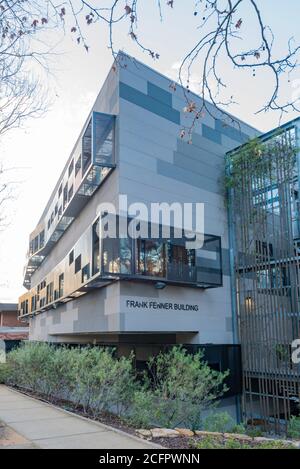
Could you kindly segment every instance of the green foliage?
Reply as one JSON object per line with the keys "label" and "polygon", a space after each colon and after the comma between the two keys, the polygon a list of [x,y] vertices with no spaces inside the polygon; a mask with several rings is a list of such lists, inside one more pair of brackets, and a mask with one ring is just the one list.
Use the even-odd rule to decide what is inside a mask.
{"label": "green foliage", "polygon": [[298,150],[295,146],[289,139],[287,134],[281,130],[269,140],[264,142],[257,138],[251,139],[237,150],[231,153],[227,162],[228,167],[227,174],[225,178],[225,185],[226,189],[238,188],[242,190],[249,184],[253,184],[253,181],[267,178],[271,181],[279,175],[274,171],[275,165],[280,166],[282,170],[281,177],[290,178],[295,164],[296,155]]}
{"label": "green foliage", "polygon": [[196,449],[297,449],[292,445],[286,444],[280,441],[269,441],[258,443],[249,443],[236,440],[232,439],[222,439],[211,436],[207,436],[199,441],[192,440],[192,447]]}
{"label": "green foliage", "polygon": [[264,436],[263,435],[262,429],[254,427],[250,427],[248,428],[247,429],[247,435],[253,438],[258,437]]}
{"label": "green foliage", "polygon": [[133,356],[116,359],[112,349],[95,347],[78,348],[57,347],[44,343],[35,343],[29,342],[14,350],[7,356],[7,373],[5,381],[9,384],[46,396],[49,401],[66,400],[96,417],[108,412],[113,413],[139,427],[162,426],[172,428],[182,425],[195,429],[199,428],[202,411],[216,406],[216,399],[221,396],[226,389],[224,380],[228,373],[220,373],[213,370],[204,362],[202,352],[192,356],[178,346],[166,353],[162,353],[148,361],[149,373],[144,375],[142,380],[138,378],[133,363]]}
{"label": "green foliage", "polygon": [[8,356],[9,377],[6,381],[10,384],[45,395],[51,401],[62,399],[70,401],[96,416],[104,412],[113,411],[119,415],[125,412],[132,400],[136,385],[132,357],[118,359],[114,358],[112,350],[94,347],[88,348],[76,348],[56,347],[43,343],[29,343],[11,352]]}
{"label": "green foliage", "polygon": [[216,432],[222,432],[220,433],[228,432],[232,432],[236,425],[232,417],[226,412],[214,412],[216,413],[212,413],[205,418],[203,424],[203,428],[205,431]]}
{"label": "green foliage", "polygon": [[212,370],[203,359],[203,354],[199,352],[193,355],[189,354],[183,349],[179,347],[174,347],[168,352],[149,359],[148,366],[151,378],[147,386],[136,395],[132,415],[133,421],[137,421],[139,416],[143,416],[144,426],[150,427],[154,422],[161,427],[174,428],[182,425],[194,430],[199,429],[203,410],[211,408],[217,404],[217,398],[221,397],[227,389],[224,380],[229,372],[222,373]]}
{"label": "green foliage", "polygon": [[10,374],[10,370],[9,366],[5,363],[1,363],[0,366],[0,384],[4,384],[6,383],[8,379]]}
{"label": "green foliage", "polygon": [[289,438],[290,437],[296,439],[300,439],[300,417],[292,416],[288,424],[287,434]]}
{"label": "green foliage", "polygon": [[132,401],[134,393],[138,385],[137,384],[133,366],[133,357],[127,358],[123,357],[119,359],[114,358],[112,350],[97,348],[89,348],[81,351],[78,363],[77,374],[77,379],[78,383],[73,399],[82,404],[85,410],[89,409],[95,416],[107,411],[113,411],[119,416],[125,415]]}

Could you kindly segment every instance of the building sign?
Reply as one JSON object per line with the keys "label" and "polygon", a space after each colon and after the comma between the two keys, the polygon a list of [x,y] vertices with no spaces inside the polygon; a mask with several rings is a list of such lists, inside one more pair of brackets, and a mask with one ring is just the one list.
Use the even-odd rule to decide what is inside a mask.
{"label": "building sign", "polygon": [[141,300],[129,299],[125,299],[125,304],[127,309],[131,309],[133,310],[137,309],[152,310],[162,310],[185,311],[198,311],[200,307],[196,304],[181,303],[166,301],[152,300],[154,299],[148,300],[150,299]]}

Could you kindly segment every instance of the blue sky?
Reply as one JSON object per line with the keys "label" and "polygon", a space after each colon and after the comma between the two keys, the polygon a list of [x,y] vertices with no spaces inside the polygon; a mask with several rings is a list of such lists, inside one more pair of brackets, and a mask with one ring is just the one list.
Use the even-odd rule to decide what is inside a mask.
{"label": "blue sky", "polygon": [[[49,41],[59,42],[57,49],[58,54],[50,58],[49,67],[52,73],[45,77],[52,103],[50,110],[40,119],[27,121],[23,129],[13,131],[4,139],[0,141],[1,159],[6,167],[19,168],[12,172],[14,181],[18,181],[15,199],[8,206],[10,222],[9,227],[0,233],[0,257],[1,261],[0,282],[0,301],[16,301],[19,294],[23,291],[22,278],[29,233],[33,230],[47,201],[91,107],[112,63],[112,58],[107,46],[107,31],[104,27],[90,26],[87,37],[90,48],[88,54],[67,35],[55,33],[49,35]],[[140,0],[143,7],[137,33],[149,47],[160,53],[160,59],[156,62],[138,49],[127,35],[127,29],[122,26],[115,31],[115,47],[122,49],[166,75],[175,79],[179,61],[193,45],[199,36],[199,16],[194,16],[193,1],[177,0],[173,10],[165,6],[166,1],[162,0],[166,19],[161,23],[156,6],[156,1]],[[278,125],[279,114],[274,113],[255,115],[255,111],[263,104],[270,91],[270,77],[268,73],[258,73],[254,79],[249,72],[232,72],[225,58],[220,64],[221,73],[226,79],[231,92],[239,104],[231,107],[228,111],[261,130],[266,131]],[[299,20],[300,16],[300,2],[296,0],[258,0],[267,23],[272,26],[276,39],[276,51],[285,52],[288,38],[293,35],[300,44]],[[246,44],[255,43],[255,25],[247,7],[242,13],[244,23],[243,32],[248,38]],[[300,87],[300,71],[296,70],[291,83],[285,83],[282,92],[282,98],[288,100]],[[194,87],[200,86],[200,68],[195,67],[193,74]],[[296,117],[296,113],[290,113],[282,118],[284,122]]]}

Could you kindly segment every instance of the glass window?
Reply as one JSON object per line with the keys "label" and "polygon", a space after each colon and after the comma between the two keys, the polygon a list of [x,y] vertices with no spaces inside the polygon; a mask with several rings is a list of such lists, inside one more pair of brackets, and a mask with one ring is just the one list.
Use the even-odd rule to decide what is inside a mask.
{"label": "glass window", "polygon": [[69,166],[68,171],[68,175],[70,178],[71,173],[72,174],[74,167],[74,161],[73,158]]}
{"label": "glass window", "polygon": [[128,238],[115,239],[109,238],[105,238],[103,241],[103,271],[106,273],[110,273],[131,274],[131,240]]}
{"label": "glass window", "polygon": [[73,263],[74,259],[74,250],[72,250],[69,254],[69,265],[71,265]]}
{"label": "glass window", "polygon": [[93,253],[92,268],[92,274],[94,275],[100,271],[100,252],[99,231],[99,219],[93,224],[92,231],[92,241],[93,245],[92,249]]}
{"label": "glass window", "polygon": [[114,117],[109,115],[104,114],[95,112],[93,115],[93,150],[94,148],[93,160],[94,164],[104,166],[113,164],[113,150],[114,128]]}
{"label": "glass window", "polygon": [[45,236],[45,232],[46,231],[42,230],[39,235],[39,245],[41,249],[44,245]]}
{"label": "glass window", "polygon": [[81,270],[81,255],[79,255],[75,260],[75,274]]}
{"label": "glass window", "polygon": [[87,264],[87,265],[83,267],[82,272],[82,283],[88,282],[87,281],[90,277],[90,264]]}
{"label": "glass window", "polygon": [[195,251],[196,256],[195,261],[196,261],[197,283],[204,286],[218,286],[222,285],[222,275],[221,252],[221,238],[211,235],[205,235],[203,247]]}
{"label": "glass window", "polygon": [[62,193],[62,184],[61,184],[58,191],[58,197],[60,197]]}
{"label": "glass window", "polygon": [[90,120],[88,125],[83,136],[82,143],[82,147],[83,167],[83,174],[84,174],[89,166],[90,166],[92,158],[92,120]]}
{"label": "glass window", "polygon": [[47,304],[52,302],[53,300],[53,282],[52,282],[47,285],[46,294],[46,302]]}
{"label": "glass window", "polygon": [[172,280],[192,282],[196,282],[195,254],[195,250],[191,249],[186,249],[184,243],[180,243],[180,240],[173,240],[168,242],[168,279]]}
{"label": "glass window", "polygon": [[59,297],[62,297],[64,293],[64,273],[62,273],[61,275],[60,273],[59,280],[59,289],[58,293]]}
{"label": "glass window", "polygon": [[81,155],[80,155],[76,162],[75,167],[75,177],[76,177],[78,173],[81,169]]}
{"label": "glass window", "polygon": [[70,201],[73,195],[73,185],[71,185],[71,186],[68,193],[68,201]]}
{"label": "glass window", "polygon": [[148,276],[166,277],[166,242],[159,240],[149,240],[137,239],[137,269],[138,273]]}
{"label": "glass window", "polygon": [[66,183],[65,187],[64,185],[63,196],[63,208],[64,210],[66,206],[68,201],[68,183]]}

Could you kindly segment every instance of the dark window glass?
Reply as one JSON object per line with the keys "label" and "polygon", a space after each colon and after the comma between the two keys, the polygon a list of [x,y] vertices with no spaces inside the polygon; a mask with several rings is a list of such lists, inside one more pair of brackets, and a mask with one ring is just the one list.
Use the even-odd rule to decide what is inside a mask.
{"label": "dark window glass", "polygon": [[71,197],[72,199],[73,193],[73,185],[72,185],[69,190],[68,195],[68,201],[70,201]]}
{"label": "dark window glass", "polygon": [[89,166],[90,166],[92,158],[92,122],[91,119],[87,127],[83,136],[82,142],[82,146],[83,166],[83,174],[84,174]]}
{"label": "dark window glass", "polygon": [[34,247],[33,248],[35,253],[38,249],[39,247],[39,239],[37,235],[34,239],[34,244],[33,242]]}
{"label": "dark window glass", "polygon": [[71,265],[73,263],[74,259],[74,250],[72,250],[69,254],[69,265]]}
{"label": "dark window glass", "polygon": [[58,197],[60,197],[62,193],[62,184],[61,184],[58,191]]}
{"label": "dark window glass", "polygon": [[59,297],[62,297],[64,292],[64,274],[62,274],[64,273],[60,274],[59,279],[59,288],[58,293]]}
{"label": "dark window glass", "polygon": [[99,272],[100,268],[100,253],[99,232],[99,219],[93,224],[92,231],[93,254],[92,269],[92,273],[93,275]]}
{"label": "dark window glass", "polygon": [[195,250],[190,249],[186,249],[185,244],[173,240],[168,242],[168,279],[173,280],[192,282],[196,281],[195,254]]}
{"label": "dark window glass", "polygon": [[139,239],[137,242],[138,253],[137,254],[137,269],[138,273],[148,276],[166,277],[166,245],[164,241],[158,240],[147,240]]}
{"label": "dark window glass", "polygon": [[82,272],[82,283],[88,282],[87,281],[90,277],[90,264],[87,264],[87,265],[83,267]]}
{"label": "dark window glass", "polygon": [[79,271],[81,270],[81,255],[79,255],[75,260],[75,274]]}
{"label": "dark window glass", "polygon": [[76,177],[78,173],[81,169],[81,155],[80,155],[76,162],[75,167],[75,175]]}
{"label": "dark window glass", "polygon": [[221,251],[221,238],[210,235],[205,235],[204,243],[202,248],[196,250],[195,255],[196,255],[195,262],[196,260],[197,281],[198,285],[209,286],[217,286],[222,284],[222,274]]}
{"label": "dark window glass", "polygon": [[63,195],[63,208],[64,210],[66,206],[68,201],[68,183],[64,186]]}
{"label": "dark window glass", "polygon": [[68,175],[69,177],[72,173],[74,168],[74,161],[73,158],[69,166],[68,171]]}
{"label": "dark window glass", "polygon": [[95,165],[113,165],[113,151],[114,129],[114,119],[112,116],[99,113],[95,112],[93,115],[93,135],[94,153],[93,157]]}
{"label": "dark window glass", "polygon": [[52,302],[53,300],[53,282],[51,282],[51,283],[47,285],[46,294],[46,302],[47,304]]}
{"label": "dark window glass", "polygon": [[104,238],[103,241],[103,271],[107,273],[112,273],[131,274],[131,243],[130,239],[126,238],[115,239],[113,238]]}
{"label": "dark window glass", "polygon": [[41,249],[44,245],[44,242],[45,234],[44,230],[40,232],[39,237],[39,245]]}

